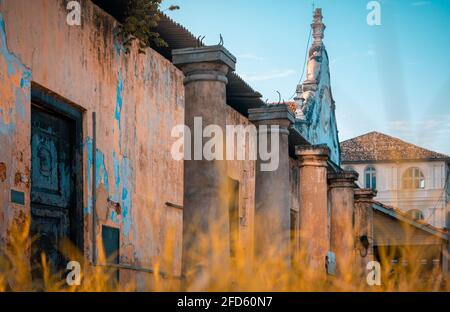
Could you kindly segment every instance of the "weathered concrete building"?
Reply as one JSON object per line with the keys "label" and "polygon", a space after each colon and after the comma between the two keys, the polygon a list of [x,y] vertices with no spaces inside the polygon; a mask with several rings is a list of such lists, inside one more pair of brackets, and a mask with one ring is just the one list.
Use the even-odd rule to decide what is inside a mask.
{"label": "weathered concrete building", "polygon": [[[118,270],[120,283],[134,282],[139,290],[153,289],[148,278],[157,268],[165,278],[186,279],[189,289],[205,289],[197,279],[219,264],[224,272],[232,267],[237,244],[242,245],[247,258],[279,255],[290,266],[295,254],[301,249],[307,253],[302,264],[323,277],[332,272],[336,255],[336,275],[341,277],[360,270],[374,254],[372,240],[365,248],[370,257],[360,257],[357,253],[362,237],[373,237],[373,195],[355,189],[356,173],[341,170],[335,106],[332,96],[327,52],[322,41],[325,28],[320,9],[316,10],[312,26],[314,41],[310,50],[306,81],[299,88],[294,112],[285,105],[266,105],[259,94],[234,73],[236,58],[222,46],[204,46],[183,27],[163,15],[157,29],[170,48],[147,48],[144,55],[139,53],[135,43],[127,54],[116,34],[118,9],[104,1],[81,1],[83,10],[81,26],[69,26],[66,22],[66,0],[5,0],[0,2],[0,232],[2,242],[8,243],[8,230],[12,223],[31,218],[31,234],[39,237],[31,253],[32,260],[38,251],[45,251],[56,267],[64,266],[66,261],[58,251],[58,243],[68,237],[82,252],[87,264],[100,266],[99,249],[116,256],[108,262]],[[187,125],[191,130],[196,127],[195,120],[201,116],[202,127],[235,125],[278,126],[258,129],[257,139],[268,131],[275,133],[278,143],[270,137],[269,147],[279,147],[277,168],[271,171],[260,170],[267,161],[260,155],[255,159],[236,160],[173,159],[173,129],[178,125]],[[439,237],[437,245],[449,240],[448,233],[427,233]],[[215,245],[208,238],[221,237],[223,244]],[[247,153],[256,142],[246,145]],[[217,153],[223,156],[227,150],[221,149]],[[203,137],[201,147],[209,142]],[[195,142],[194,130],[189,138]],[[245,140],[257,140],[252,135]]]}
{"label": "weathered concrete building", "polygon": [[[113,232],[121,234],[111,241],[112,245],[120,243],[120,266],[132,268],[121,270],[124,281],[133,268],[151,268],[160,256],[169,229],[174,229],[175,246],[181,246],[182,213],[178,206],[183,204],[183,164],[171,159],[171,128],[184,122],[184,89],[182,72],[162,56],[149,48],[144,56],[133,50],[127,55],[112,33],[118,23],[109,15],[89,1],[83,1],[81,26],[69,26],[66,22],[67,13],[65,1],[2,1],[0,9],[1,41],[1,83],[0,162],[5,174],[0,183],[1,219],[0,226],[2,239],[6,239],[8,227],[14,219],[31,216],[31,234],[41,234],[38,249],[45,250],[55,263],[61,262],[61,257],[56,250],[60,237],[68,237],[85,252],[86,258],[93,260],[93,232],[98,246],[103,233]],[[181,252],[175,252],[171,273],[180,275]],[[94,208],[96,212],[95,229],[92,218]],[[139,272],[133,278],[140,279]]]}

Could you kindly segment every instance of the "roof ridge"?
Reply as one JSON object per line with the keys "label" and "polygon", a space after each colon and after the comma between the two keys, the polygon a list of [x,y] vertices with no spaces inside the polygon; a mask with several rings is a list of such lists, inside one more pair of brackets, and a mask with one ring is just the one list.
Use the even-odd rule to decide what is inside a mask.
{"label": "roof ridge", "polygon": [[450,158],[450,156],[449,156],[445,154],[428,149],[417,145],[418,144],[411,143],[399,138],[391,136],[386,134],[380,133],[380,134],[384,135],[393,139],[401,142],[414,147],[424,150],[428,152],[438,154],[444,156],[448,158]]}
{"label": "roof ridge", "polygon": [[416,160],[427,160],[450,159],[449,155],[422,147],[416,144],[408,142],[403,139],[387,134],[376,131],[372,131],[341,142],[340,145],[343,151],[343,159],[355,161],[370,160]]}
{"label": "roof ridge", "polygon": [[439,152],[433,151],[428,149],[417,145],[413,143],[408,142],[400,138],[394,136],[379,132],[374,131],[374,133],[381,134],[379,135],[385,136],[394,140],[399,141],[405,144],[418,148],[431,153],[438,154],[443,155],[441,156],[450,157],[447,155]]}
{"label": "roof ridge", "polygon": [[341,142],[340,143],[340,144],[345,143],[345,142],[354,140],[359,138],[362,137],[366,136],[370,134],[382,134],[379,132],[375,131],[371,131],[366,133],[365,133],[349,139],[345,140]]}

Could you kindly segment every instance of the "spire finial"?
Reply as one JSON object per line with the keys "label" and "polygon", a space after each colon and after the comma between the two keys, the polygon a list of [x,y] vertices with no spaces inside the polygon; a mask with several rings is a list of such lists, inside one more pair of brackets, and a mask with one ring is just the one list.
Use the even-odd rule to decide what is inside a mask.
{"label": "spire finial", "polygon": [[314,12],[313,19],[313,23],[311,24],[313,35],[312,35],[314,39],[313,46],[318,46],[323,44],[322,40],[324,37],[324,31],[326,27],[323,23],[322,21],[323,17],[322,14],[322,10],[321,8],[317,8]]}

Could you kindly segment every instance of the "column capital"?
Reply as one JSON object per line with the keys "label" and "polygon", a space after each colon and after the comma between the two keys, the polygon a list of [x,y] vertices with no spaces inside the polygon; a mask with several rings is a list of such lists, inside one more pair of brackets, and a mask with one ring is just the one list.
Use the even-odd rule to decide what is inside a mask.
{"label": "column capital", "polygon": [[372,189],[355,189],[355,198],[354,196],[355,202],[373,202],[374,197],[377,195],[377,191],[376,191]]}
{"label": "column capital", "polygon": [[293,113],[289,109],[287,105],[283,104],[277,105],[269,105],[261,108],[249,109],[248,112],[249,116],[249,120],[257,125],[277,125],[281,128],[287,130],[291,124],[295,123],[295,117]]}
{"label": "column capital", "polygon": [[358,177],[359,176],[357,172],[353,170],[345,170],[341,172],[336,172],[328,173],[328,179],[330,187],[331,188],[353,188],[354,186],[355,181],[357,181]]}
{"label": "column capital", "polygon": [[309,166],[328,167],[327,163],[330,154],[330,150],[327,145],[303,145],[295,147],[295,154],[299,157],[300,163],[300,167],[305,166]]}
{"label": "column capital", "polygon": [[173,63],[183,71],[186,77],[184,81],[185,84],[195,81],[218,81],[228,83],[228,80],[226,76],[229,71],[235,71],[236,58],[224,47],[220,45],[216,45],[214,46],[209,46],[190,48],[177,49],[172,51]]}

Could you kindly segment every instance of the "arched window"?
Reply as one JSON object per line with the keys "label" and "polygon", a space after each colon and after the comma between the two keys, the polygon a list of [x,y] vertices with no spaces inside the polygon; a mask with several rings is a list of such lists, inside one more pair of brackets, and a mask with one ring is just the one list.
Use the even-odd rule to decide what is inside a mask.
{"label": "arched window", "polygon": [[416,220],[424,220],[424,216],[422,211],[417,209],[414,209],[410,210],[406,213]]}
{"label": "arched window", "polygon": [[403,175],[402,180],[402,184],[404,189],[424,189],[425,187],[425,178],[423,174],[419,168],[414,167],[406,170],[406,171]]}
{"label": "arched window", "polygon": [[370,166],[366,168],[364,174],[365,172],[365,188],[370,189],[376,190],[377,185],[376,182],[376,171],[375,167],[371,166]]}

